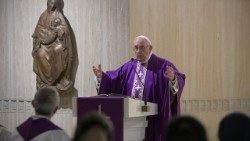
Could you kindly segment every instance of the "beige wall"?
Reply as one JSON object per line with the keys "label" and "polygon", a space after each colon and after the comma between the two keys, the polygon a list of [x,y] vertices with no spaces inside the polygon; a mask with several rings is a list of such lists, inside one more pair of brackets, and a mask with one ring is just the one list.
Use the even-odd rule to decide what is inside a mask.
{"label": "beige wall", "polygon": [[150,38],[154,47],[154,52],[163,57],[167,58],[173,62],[187,77],[182,99],[182,110],[184,114],[190,114],[199,118],[205,125],[208,130],[210,140],[217,140],[217,128],[219,122],[224,115],[233,111],[241,111],[250,114],[250,65],[249,61],[250,49],[250,1],[246,0],[153,0],[130,0],[130,40],[132,41],[135,36],[143,34]]}
{"label": "beige wall", "polygon": [[[30,103],[35,91],[35,75],[32,70],[33,60],[31,54],[32,48],[32,40],[31,36],[33,33],[39,17],[46,8],[47,0],[0,0],[0,123],[6,126],[9,130],[13,130],[18,124],[22,122],[33,113],[33,110]],[[79,64],[76,76],[75,87],[78,92],[78,96],[91,96],[97,94],[94,85],[94,76],[92,70],[92,65],[101,63],[104,70],[115,68],[125,61],[129,59],[129,44],[129,10],[129,1],[125,0],[64,0],[64,13],[70,24],[75,34],[77,47]],[[53,120],[65,129],[70,134],[73,132],[74,120],[72,120],[72,109],[61,109]]]}
{"label": "beige wall", "polygon": [[[79,64],[76,76],[75,87],[78,91],[78,96],[90,96],[96,94],[93,79],[93,74],[91,68],[93,64],[101,63],[104,70],[116,68],[123,62],[133,56],[132,49],[132,41],[135,36],[143,34],[149,37],[152,41],[154,48],[154,52],[160,56],[171,60],[187,77],[182,99],[182,108],[183,114],[190,114],[199,118],[205,125],[208,130],[209,136],[211,140],[216,140],[217,125],[222,117],[226,114],[232,111],[242,111],[249,114],[250,109],[250,64],[248,63],[250,51],[250,0],[244,0],[127,0],[64,0],[65,4],[64,13],[71,24],[76,38],[78,54]],[[40,15],[46,8],[46,0],[0,0],[0,119],[0,123],[12,130],[33,112],[30,102],[35,91],[35,76],[32,70],[32,58],[31,54],[32,46],[32,40],[31,36]],[[72,109],[61,109],[54,119],[54,121],[67,130],[68,133],[73,132],[74,119],[72,120]]]}

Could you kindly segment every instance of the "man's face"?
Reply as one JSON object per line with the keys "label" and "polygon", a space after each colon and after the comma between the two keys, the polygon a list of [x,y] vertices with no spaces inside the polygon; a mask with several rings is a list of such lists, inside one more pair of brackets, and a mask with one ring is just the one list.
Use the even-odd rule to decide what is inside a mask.
{"label": "man's face", "polygon": [[50,11],[54,11],[56,8],[56,0],[48,0],[47,3],[47,9]]}
{"label": "man's face", "polygon": [[141,62],[145,62],[150,53],[152,49],[152,48],[147,41],[148,40],[146,40],[143,38],[136,38],[134,42],[134,44],[133,51],[134,49],[136,59],[140,61]]}

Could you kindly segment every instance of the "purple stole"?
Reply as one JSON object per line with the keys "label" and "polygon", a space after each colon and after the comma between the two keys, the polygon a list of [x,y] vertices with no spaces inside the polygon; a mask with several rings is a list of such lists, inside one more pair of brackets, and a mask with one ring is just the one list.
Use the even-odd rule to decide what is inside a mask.
{"label": "purple stole", "polygon": [[61,128],[60,128],[54,124],[49,120],[45,118],[32,119],[32,117],[31,117],[28,119],[22,124],[16,128],[18,132],[22,137],[25,141],[29,141],[35,137],[47,131],[54,130],[61,130]]}
{"label": "purple stole", "polygon": [[133,84],[131,96],[132,98],[136,98],[143,99],[143,94],[145,79],[147,69],[143,67],[141,63],[138,60],[137,66],[135,71],[135,75]]}

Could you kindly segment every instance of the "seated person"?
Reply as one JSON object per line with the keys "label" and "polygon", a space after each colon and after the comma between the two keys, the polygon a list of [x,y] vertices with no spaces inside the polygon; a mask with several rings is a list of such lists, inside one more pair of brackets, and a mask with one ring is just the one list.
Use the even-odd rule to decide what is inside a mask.
{"label": "seated person", "polygon": [[192,117],[188,116],[184,116],[175,119],[168,124],[165,131],[165,141],[207,141],[206,131],[205,130],[203,126],[199,121]]}
{"label": "seated person", "polygon": [[77,125],[77,126],[73,140],[74,141],[113,141],[113,135],[114,133],[113,126],[112,122],[103,116],[103,115],[95,113],[90,113],[92,114],[87,115],[81,119],[79,121]]}
{"label": "seated person", "polygon": [[32,102],[32,104],[35,110],[35,115],[28,118],[25,122],[18,126],[11,136],[11,141],[69,141],[69,138],[67,134],[59,127],[50,121],[50,120],[57,110],[60,102],[60,100],[58,92],[51,88],[47,87],[48,88],[42,88],[36,92],[34,99]]}
{"label": "seated person", "polygon": [[250,118],[246,115],[242,113],[232,113],[224,117],[220,123],[219,127],[219,131],[218,136],[219,134],[219,140],[222,141],[250,141]]}

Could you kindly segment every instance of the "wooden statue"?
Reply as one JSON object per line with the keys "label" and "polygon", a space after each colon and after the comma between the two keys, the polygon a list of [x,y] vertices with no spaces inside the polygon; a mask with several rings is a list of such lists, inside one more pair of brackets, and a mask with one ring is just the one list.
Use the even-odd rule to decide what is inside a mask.
{"label": "wooden statue", "polygon": [[66,19],[63,14],[62,10],[63,6],[63,0],[47,0],[47,7],[46,11],[44,11],[40,17],[35,29],[33,36],[33,48],[32,55],[34,59],[33,70],[36,75],[36,85],[37,89],[44,87],[51,86],[55,86],[60,93],[68,92],[72,90],[73,86],[73,82],[70,77],[71,73],[72,61],[73,56],[71,36],[68,23],[67,23]]}

